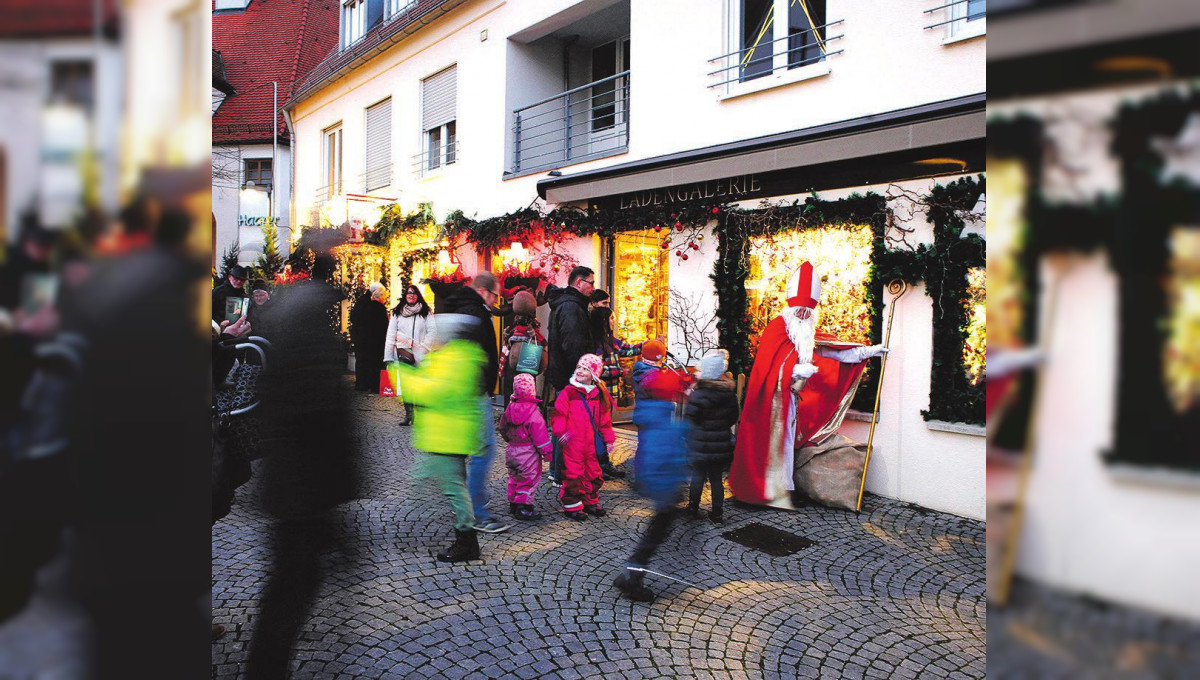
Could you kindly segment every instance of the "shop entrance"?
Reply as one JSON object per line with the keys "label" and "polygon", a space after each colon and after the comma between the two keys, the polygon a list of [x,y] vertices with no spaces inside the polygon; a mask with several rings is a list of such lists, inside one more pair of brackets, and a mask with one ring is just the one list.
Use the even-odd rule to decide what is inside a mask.
{"label": "shop entrance", "polygon": [[[616,338],[630,344],[637,344],[659,337],[666,339],[669,284],[669,252],[661,247],[662,237],[649,230],[620,233],[614,236],[607,247],[607,271],[613,311],[614,333]],[[631,374],[635,356],[620,359],[623,371],[621,381],[613,390],[617,408],[613,420],[624,421],[631,419],[634,397]]]}

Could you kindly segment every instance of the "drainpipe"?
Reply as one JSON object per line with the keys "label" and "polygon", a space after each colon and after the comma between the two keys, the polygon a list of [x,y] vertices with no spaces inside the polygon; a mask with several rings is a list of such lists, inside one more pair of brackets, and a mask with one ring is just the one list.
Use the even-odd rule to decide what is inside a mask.
{"label": "drainpipe", "polygon": [[[570,79],[570,49],[579,41],[580,35],[573,35],[564,39],[563,46],[562,68],[563,72],[563,93],[571,90]],[[572,151],[571,146],[571,124],[570,95],[567,95],[564,105],[564,160],[570,160]]]}
{"label": "drainpipe", "polygon": [[296,175],[295,131],[290,110],[286,107],[281,110],[288,130],[289,139],[289,235],[287,247],[288,257],[292,251],[292,244],[296,227],[296,202],[295,197]]}

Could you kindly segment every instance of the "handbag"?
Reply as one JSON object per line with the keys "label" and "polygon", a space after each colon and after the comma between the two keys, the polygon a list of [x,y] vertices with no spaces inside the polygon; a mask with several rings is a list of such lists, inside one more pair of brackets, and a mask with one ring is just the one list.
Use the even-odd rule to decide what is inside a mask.
{"label": "handbag", "polygon": [[[415,354],[409,349],[397,348],[396,352],[398,360],[409,365],[416,365]],[[416,316],[414,313],[413,318],[413,329],[410,334],[410,338],[415,344],[416,340],[415,335]]]}
{"label": "handbag", "polygon": [[518,373],[524,373],[536,376],[540,373],[541,367],[542,356],[544,348],[535,342],[523,341],[516,363],[515,370]]}

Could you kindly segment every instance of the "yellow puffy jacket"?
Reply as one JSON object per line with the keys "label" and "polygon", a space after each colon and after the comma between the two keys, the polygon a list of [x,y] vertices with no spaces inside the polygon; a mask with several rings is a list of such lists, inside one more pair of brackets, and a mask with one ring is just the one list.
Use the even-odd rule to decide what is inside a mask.
{"label": "yellow puffy jacket", "polygon": [[398,378],[404,400],[422,407],[421,411],[414,420],[414,443],[419,449],[434,453],[468,455],[480,452],[482,418],[478,383],[477,378],[487,358],[477,344],[463,340],[454,340],[426,355],[418,366],[397,365]]}

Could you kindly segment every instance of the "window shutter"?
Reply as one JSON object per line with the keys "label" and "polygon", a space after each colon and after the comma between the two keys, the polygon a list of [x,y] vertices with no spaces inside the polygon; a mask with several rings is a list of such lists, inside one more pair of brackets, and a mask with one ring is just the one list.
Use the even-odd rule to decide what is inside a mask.
{"label": "window shutter", "polygon": [[422,81],[422,125],[423,131],[427,131],[456,119],[456,66],[452,66]]}
{"label": "window shutter", "polygon": [[371,107],[366,110],[366,174],[365,189],[369,191],[390,185],[391,181],[391,100],[390,98]]}

